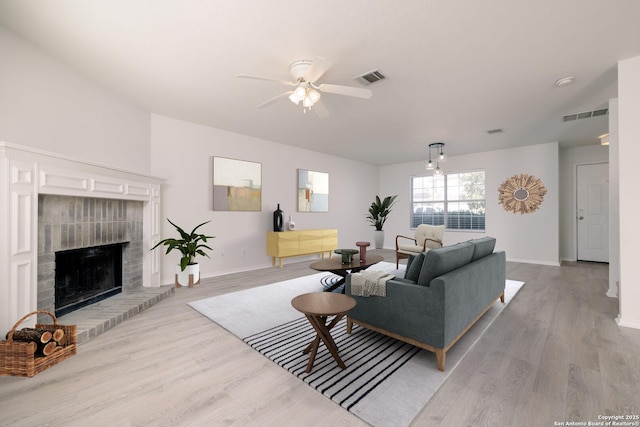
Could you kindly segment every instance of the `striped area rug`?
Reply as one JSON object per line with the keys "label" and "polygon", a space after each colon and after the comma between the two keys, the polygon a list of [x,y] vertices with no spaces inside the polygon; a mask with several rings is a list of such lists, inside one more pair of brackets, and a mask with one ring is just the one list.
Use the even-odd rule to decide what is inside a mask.
{"label": "striped area rug", "polygon": [[[188,303],[191,307],[229,331],[260,353],[322,394],[371,425],[378,427],[395,427],[408,426],[476,342],[506,306],[498,301],[447,353],[446,372],[438,372],[434,354],[355,325],[351,334],[346,334],[346,320],[341,320],[331,331],[347,369],[341,370],[322,342],[310,374],[305,372],[310,355],[301,353],[316,335],[305,317],[291,306],[292,297],[309,292],[320,292],[338,278],[323,272],[294,279],[196,301]],[[507,280],[505,291],[505,303],[509,303],[525,283]],[[396,264],[381,262],[370,269],[394,273]]]}
{"label": "striped area rug", "polygon": [[310,355],[301,353],[315,337],[315,332],[305,317],[301,318],[268,330],[245,338],[247,344],[346,409],[350,410],[372,392],[401,367],[419,353],[420,349],[385,336],[362,328],[355,328],[352,334],[346,334],[346,322],[343,318],[332,330],[332,335],[339,349],[340,355],[349,369],[342,371],[324,345],[320,345],[311,373],[305,373]]}

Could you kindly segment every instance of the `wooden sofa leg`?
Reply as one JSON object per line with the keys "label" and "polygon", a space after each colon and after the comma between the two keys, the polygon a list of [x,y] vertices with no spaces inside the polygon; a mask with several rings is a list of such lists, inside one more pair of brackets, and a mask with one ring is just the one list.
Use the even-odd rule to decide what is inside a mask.
{"label": "wooden sofa leg", "polygon": [[500,300],[503,304],[505,301],[505,296],[504,291],[503,291],[500,296]]}
{"label": "wooden sofa leg", "polygon": [[446,355],[444,349],[436,349],[435,352],[438,370],[443,371],[445,371]]}
{"label": "wooden sofa leg", "polygon": [[346,326],[346,330],[347,334],[351,334],[352,330],[352,326],[353,324],[352,320],[348,317],[347,316]]}

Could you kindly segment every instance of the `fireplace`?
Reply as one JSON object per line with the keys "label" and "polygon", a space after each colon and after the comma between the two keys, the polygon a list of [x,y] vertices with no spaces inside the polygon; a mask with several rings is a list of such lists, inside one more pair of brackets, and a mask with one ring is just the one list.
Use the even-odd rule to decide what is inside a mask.
{"label": "fireplace", "polygon": [[134,290],[143,286],[143,203],[136,201],[60,196],[40,195],[38,207],[38,308],[50,311],[60,316],[119,293]]}
{"label": "fireplace", "polygon": [[80,308],[94,303],[122,292],[122,255],[123,243],[55,252],[55,316],[60,316]]}
{"label": "fireplace", "polygon": [[[59,154],[0,141],[0,216],[7,232],[0,241],[0,334],[8,331],[17,319],[35,310],[55,311],[55,252],[128,242],[122,246],[122,293],[135,292],[141,287],[160,287],[161,251],[148,251],[160,238],[160,186],[163,179],[132,171],[128,171],[84,161]],[[26,327],[36,323],[34,317],[23,322]],[[48,316],[42,316],[41,322],[49,322]]]}

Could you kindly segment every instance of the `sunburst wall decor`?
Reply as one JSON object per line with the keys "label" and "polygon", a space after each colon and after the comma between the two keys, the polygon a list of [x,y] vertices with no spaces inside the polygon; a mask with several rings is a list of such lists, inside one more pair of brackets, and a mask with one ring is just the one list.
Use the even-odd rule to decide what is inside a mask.
{"label": "sunburst wall decor", "polygon": [[520,214],[531,213],[538,209],[544,198],[547,191],[542,181],[534,176],[526,174],[519,174],[511,177],[504,181],[498,190],[499,194],[499,202],[505,210]]}

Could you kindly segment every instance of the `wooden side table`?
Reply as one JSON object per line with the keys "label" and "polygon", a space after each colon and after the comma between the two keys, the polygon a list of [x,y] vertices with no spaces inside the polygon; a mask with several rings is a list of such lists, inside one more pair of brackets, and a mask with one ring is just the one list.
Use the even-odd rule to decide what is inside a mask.
{"label": "wooden side table", "polygon": [[[297,310],[304,314],[316,332],[316,337],[303,351],[304,354],[311,353],[306,370],[307,374],[311,371],[321,339],[338,364],[342,369],[346,369],[346,366],[339,356],[337,346],[330,333],[330,331],[349,311],[355,307],[356,301],[351,297],[341,294],[322,292],[316,292],[297,296],[291,302],[292,306]],[[328,317],[335,316],[331,321],[327,322]]]}

